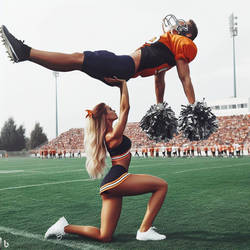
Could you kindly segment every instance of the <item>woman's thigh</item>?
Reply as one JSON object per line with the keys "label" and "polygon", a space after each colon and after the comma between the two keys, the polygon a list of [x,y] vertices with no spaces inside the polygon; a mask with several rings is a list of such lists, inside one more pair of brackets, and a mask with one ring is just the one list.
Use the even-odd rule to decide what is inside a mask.
{"label": "woman's thigh", "polygon": [[153,176],[144,174],[130,174],[128,178],[122,183],[113,189],[109,190],[109,194],[111,195],[126,196],[137,195],[154,192],[158,190],[158,189],[165,188],[167,189],[167,185],[166,181],[158,177]]}

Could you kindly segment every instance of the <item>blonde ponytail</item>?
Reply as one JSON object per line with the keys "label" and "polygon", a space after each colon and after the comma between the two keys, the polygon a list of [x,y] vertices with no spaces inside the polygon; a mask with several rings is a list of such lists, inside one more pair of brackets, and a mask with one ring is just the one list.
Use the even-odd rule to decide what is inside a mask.
{"label": "blonde ponytail", "polygon": [[86,169],[90,177],[95,179],[101,177],[103,173],[106,166],[106,161],[105,163],[106,155],[105,137],[106,127],[105,115],[106,113],[106,106],[104,103],[100,103],[92,110],[92,115],[87,118],[86,124],[84,132],[84,146],[86,154]]}

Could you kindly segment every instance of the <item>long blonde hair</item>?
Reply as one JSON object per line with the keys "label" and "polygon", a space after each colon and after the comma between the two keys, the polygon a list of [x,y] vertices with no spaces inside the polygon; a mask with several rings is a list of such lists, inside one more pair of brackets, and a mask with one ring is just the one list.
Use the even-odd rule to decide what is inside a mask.
{"label": "long blonde hair", "polygon": [[84,146],[86,154],[86,169],[88,173],[91,178],[100,178],[102,175],[106,166],[106,161],[105,163],[106,155],[105,137],[106,127],[106,121],[105,116],[107,112],[105,103],[101,103],[96,105],[92,111],[88,110],[88,120],[87,118],[84,134]]}

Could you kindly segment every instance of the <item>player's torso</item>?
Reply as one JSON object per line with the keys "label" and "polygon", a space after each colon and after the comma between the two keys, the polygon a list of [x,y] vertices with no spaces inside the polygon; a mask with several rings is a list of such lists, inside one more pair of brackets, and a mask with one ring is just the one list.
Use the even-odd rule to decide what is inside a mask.
{"label": "player's torso", "polygon": [[195,58],[197,51],[197,49],[194,43],[189,39],[183,36],[170,34],[169,32],[157,37],[155,37],[149,41],[144,44],[141,48],[141,60],[139,68],[137,72],[134,77],[140,76],[145,77],[157,74],[163,71],[167,71],[176,65],[176,60],[182,58],[188,62],[189,62]]}

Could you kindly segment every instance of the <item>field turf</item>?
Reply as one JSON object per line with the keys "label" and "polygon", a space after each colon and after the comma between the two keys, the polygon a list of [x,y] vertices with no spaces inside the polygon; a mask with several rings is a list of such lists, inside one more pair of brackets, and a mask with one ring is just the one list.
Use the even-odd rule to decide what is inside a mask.
{"label": "field turf", "polygon": [[154,175],[165,179],[169,185],[168,195],[160,212],[154,223],[158,232],[166,234],[168,239],[162,241],[140,242],[135,239],[136,232],[143,217],[150,194],[124,198],[122,214],[112,242],[106,244],[73,235],[67,235],[60,241],[55,238],[44,240],[43,236],[47,229],[51,225],[61,216],[65,216],[70,224],[78,224],[100,226],[100,218],[101,200],[98,192],[100,180],[90,180],[84,168],[85,159],[49,159],[19,158],[0,159],[0,236],[2,240],[2,250],[4,241],[9,244],[8,249],[40,250],[49,249],[113,249],[117,250],[148,249],[152,250],[161,249],[236,249],[250,249],[250,157],[232,158],[208,158],[204,157],[192,159],[133,158],[131,162],[130,173],[144,173]]}

